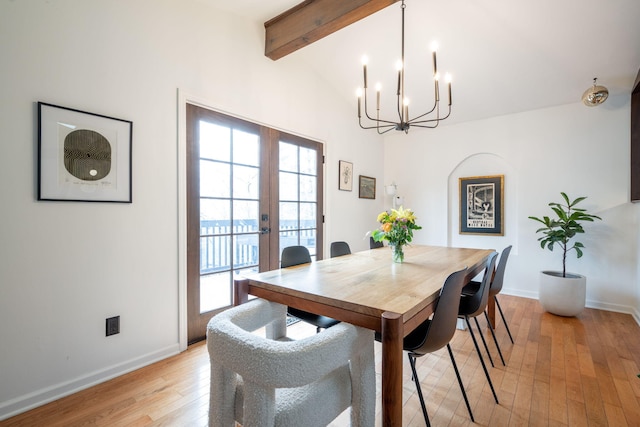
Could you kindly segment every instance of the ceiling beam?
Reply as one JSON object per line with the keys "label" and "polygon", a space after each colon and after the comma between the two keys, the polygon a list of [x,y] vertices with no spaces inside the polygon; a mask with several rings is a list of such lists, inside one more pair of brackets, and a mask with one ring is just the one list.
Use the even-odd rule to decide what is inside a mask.
{"label": "ceiling beam", "polygon": [[279,59],[291,53],[339,30],[384,8],[399,0],[306,0],[265,23],[265,55],[273,60]]}

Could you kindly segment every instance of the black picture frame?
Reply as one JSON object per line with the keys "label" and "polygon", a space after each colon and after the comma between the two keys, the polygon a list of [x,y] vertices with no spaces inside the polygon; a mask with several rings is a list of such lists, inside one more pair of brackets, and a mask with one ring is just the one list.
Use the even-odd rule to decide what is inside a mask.
{"label": "black picture frame", "polygon": [[359,178],[359,198],[368,199],[375,199],[376,189],[376,178],[360,175]]}
{"label": "black picture frame", "polygon": [[483,176],[459,178],[460,222],[459,234],[469,234],[499,236],[504,236],[504,175],[494,175],[492,176]]}
{"label": "black picture frame", "polygon": [[38,176],[37,199],[41,201],[68,201],[132,203],[132,121],[92,113],[42,102],[38,102]]}

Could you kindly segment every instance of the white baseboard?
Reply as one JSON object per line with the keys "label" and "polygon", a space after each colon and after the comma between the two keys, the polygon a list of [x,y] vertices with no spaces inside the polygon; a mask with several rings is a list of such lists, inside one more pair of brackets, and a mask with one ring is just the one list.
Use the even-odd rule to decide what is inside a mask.
{"label": "white baseboard", "polygon": [[177,343],[162,349],[136,358],[125,362],[92,372],[72,380],[41,389],[13,399],[0,403],[0,421],[37,407],[122,375],[135,370],[175,355],[179,353],[179,344]]}
{"label": "white baseboard", "polygon": [[[640,327],[640,312],[635,307],[617,304],[605,303],[593,300],[586,300],[586,308],[593,308],[608,311],[630,314]],[[534,299],[538,300],[538,292],[525,291],[503,288],[502,293],[508,295]]]}

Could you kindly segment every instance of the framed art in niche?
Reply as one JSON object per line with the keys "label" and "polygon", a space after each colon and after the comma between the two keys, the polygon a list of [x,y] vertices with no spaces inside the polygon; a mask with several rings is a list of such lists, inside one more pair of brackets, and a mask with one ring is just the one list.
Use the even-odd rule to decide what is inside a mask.
{"label": "framed art in niche", "polygon": [[467,177],[459,179],[460,221],[460,234],[476,234],[500,236],[504,235],[504,175],[489,176]]}

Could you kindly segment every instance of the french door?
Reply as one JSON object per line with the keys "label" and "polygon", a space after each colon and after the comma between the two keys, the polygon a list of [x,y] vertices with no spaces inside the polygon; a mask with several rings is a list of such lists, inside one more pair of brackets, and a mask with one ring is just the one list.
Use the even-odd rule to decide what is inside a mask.
{"label": "french door", "polygon": [[246,274],[279,268],[279,255],[283,247],[293,245],[306,245],[316,260],[322,258],[322,147],[320,143],[295,136],[187,103],[187,278],[188,342],[192,343],[204,339],[209,318],[232,304],[232,285],[234,279]]}

